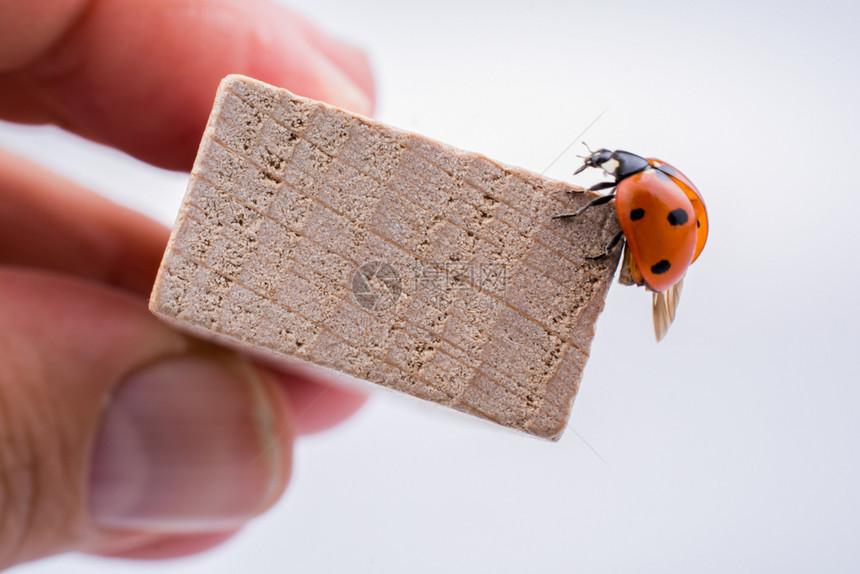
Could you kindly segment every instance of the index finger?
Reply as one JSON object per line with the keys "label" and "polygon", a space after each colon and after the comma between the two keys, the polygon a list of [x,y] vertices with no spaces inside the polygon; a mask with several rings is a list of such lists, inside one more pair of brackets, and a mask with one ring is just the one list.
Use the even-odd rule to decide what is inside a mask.
{"label": "index finger", "polygon": [[80,135],[121,149],[145,161],[169,169],[190,170],[220,79],[231,73],[245,74],[303,95],[366,114],[371,113],[374,95],[370,67],[361,51],[330,38],[295,13],[265,0],[62,0],[8,0],[0,12],[0,118],[29,123],[54,122]]}

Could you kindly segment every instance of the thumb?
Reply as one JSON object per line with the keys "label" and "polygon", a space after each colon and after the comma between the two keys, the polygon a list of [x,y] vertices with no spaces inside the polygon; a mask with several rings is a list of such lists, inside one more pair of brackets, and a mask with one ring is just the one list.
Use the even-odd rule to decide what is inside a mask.
{"label": "thumb", "polygon": [[292,414],[280,384],[242,359],[177,334],[151,316],[142,301],[111,288],[47,273],[0,268],[0,543],[0,568],[71,549],[128,556],[158,540],[188,540],[188,535],[231,531],[272,504],[284,489],[290,472]]}

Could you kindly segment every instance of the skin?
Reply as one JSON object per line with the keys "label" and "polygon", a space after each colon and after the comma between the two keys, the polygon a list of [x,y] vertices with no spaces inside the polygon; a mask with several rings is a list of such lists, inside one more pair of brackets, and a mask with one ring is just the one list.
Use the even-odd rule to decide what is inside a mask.
{"label": "skin", "polygon": [[[17,157],[0,153],[0,363],[0,542],[0,568],[71,549],[146,560],[180,556],[206,549],[232,536],[233,531],[186,535],[103,531],[88,521],[81,480],[104,396],[129,367],[186,351],[197,344],[150,316],[145,304],[170,230]],[[374,96],[371,72],[363,52],[327,36],[295,13],[261,0],[7,0],[0,4],[0,118],[18,123],[52,123],[160,167],[189,171],[220,79],[230,73],[240,73],[365,114],[371,114]],[[325,429],[345,419],[361,405],[364,397],[297,375],[261,370],[285,391],[281,407],[291,431],[282,437],[284,451],[290,453],[293,436]]]}

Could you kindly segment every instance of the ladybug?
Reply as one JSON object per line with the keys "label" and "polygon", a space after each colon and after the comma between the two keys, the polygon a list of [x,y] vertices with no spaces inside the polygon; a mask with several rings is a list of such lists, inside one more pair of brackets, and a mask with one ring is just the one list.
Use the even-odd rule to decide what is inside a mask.
{"label": "ladybug", "polygon": [[689,179],[678,170],[662,160],[642,157],[626,151],[601,149],[592,152],[589,148],[589,154],[575,175],[590,167],[600,168],[615,180],[599,183],[581,192],[615,188],[613,192],[596,198],[576,212],[554,216],[553,219],[576,217],[592,207],[615,200],[615,209],[621,230],[610,242],[604,252],[587,259],[599,259],[610,254],[622,238],[626,239],[621,273],[619,281],[624,284],[644,286],[653,293],[653,315],[656,339],[661,341],[673,321],[685,274],[690,264],[698,258],[706,243],[708,232],[707,212],[701,194]]}

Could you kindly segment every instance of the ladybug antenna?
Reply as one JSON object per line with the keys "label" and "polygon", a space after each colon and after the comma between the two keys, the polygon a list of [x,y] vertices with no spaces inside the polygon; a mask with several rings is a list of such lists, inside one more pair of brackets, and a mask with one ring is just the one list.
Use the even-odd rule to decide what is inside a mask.
{"label": "ladybug antenna", "polygon": [[592,155],[593,155],[593,152],[585,142],[580,142],[585,146],[589,153],[589,155],[585,156],[583,156],[578,154],[575,156],[582,159],[586,159]]}
{"label": "ladybug antenna", "polygon": [[571,147],[593,126],[608,109],[607,107],[597,115],[591,123],[582,130],[560,154],[554,159],[539,173],[542,175],[548,171],[564,154],[568,152]]}

